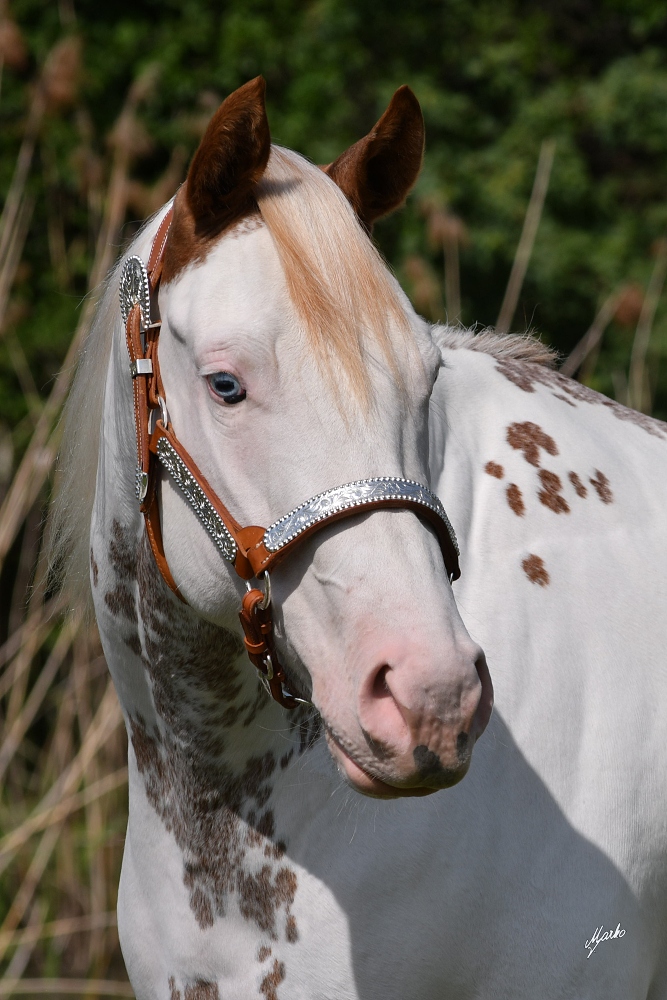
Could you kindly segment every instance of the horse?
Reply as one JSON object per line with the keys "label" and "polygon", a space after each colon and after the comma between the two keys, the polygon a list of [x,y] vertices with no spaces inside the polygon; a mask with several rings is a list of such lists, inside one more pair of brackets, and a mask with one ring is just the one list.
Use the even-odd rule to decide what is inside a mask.
{"label": "horse", "polygon": [[667,802],[666,528],[661,490],[667,483],[667,425],[606,398],[556,372],[552,352],[535,339],[431,325],[417,316],[369,238],[374,221],[401,205],[419,174],[424,142],[423,117],[413,92],[403,86],[369,134],[323,169],[271,142],[260,77],[229,95],[212,119],[177,195],[137,236],[110,277],[69,398],[54,511],[54,554],[77,601],[91,600],[129,736],[129,816],[118,898],[118,936],[138,1000],[563,1000],[664,1000],[667,996]]}

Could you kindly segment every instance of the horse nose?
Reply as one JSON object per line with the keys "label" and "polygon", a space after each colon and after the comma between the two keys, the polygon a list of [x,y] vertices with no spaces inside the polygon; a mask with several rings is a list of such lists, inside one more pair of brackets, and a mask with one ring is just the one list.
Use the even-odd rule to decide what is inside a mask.
{"label": "horse nose", "polygon": [[359,719],[366,743],[390,782],[424,785],[435,788],[447,787],[459,781],[467,771],[473,746],[489,721],[493,700],[491,680],[482,650],[472,642],[459,648],[443,662],[432,664],[432,657],[388,655],[369,672],[360,694]]}

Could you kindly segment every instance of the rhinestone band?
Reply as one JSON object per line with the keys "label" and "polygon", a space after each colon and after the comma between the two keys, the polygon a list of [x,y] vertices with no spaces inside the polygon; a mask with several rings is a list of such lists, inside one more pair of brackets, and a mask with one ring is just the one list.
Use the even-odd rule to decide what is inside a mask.
{"label": "rhinestone band", "polygon": [[264,538],[264,544],[269,552],[276,552],[313,525],[343,510],[379,501],[394,500],[408,500],[428,508],[437,514],[444,523],[457,555],[459,551],[454,531],[439,498],[420,483],[396,477],[380,477],[350,483],[324,492],[308,500],[278,520],[267,529]]}
{"label": "rhinestone band", "polygon": [[192,475],[187,466],[167,439],[162,436],[157,445],[158,457],[182,492],[188,503],[213,540],[225,559],[233,563],[237,553],[236,544],[217,511]]}

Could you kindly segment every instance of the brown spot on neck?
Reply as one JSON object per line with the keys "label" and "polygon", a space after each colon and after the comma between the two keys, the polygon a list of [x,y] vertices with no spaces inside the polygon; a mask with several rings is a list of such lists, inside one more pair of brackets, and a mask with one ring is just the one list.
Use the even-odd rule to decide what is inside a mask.
{"label": "brown spot on neck", "polygon": [[[220,995],[217,983],[202,979],[197,979],[194,983],[185,986],[184,1000],[220,1000]],[[182,1000],[182,995],[181,990],[176,987],[176,980],[172,975],[168,982],[170,993],[170,1000]]]}
{"label": "brown spot on neck", "polygon": [[535,467],[540,467],[540,448],[553,456],[558,455],[558,449],[553,438],[548,435],[535,423],[528,421],[520,423],[514,423],[509,426],[507,432],[507,440],[511,447],[522,452],[526,461]]}
{"label": "brown spot on neck", "polygon": [[489,475],[493,477],[498,479],[502,479],[504,475],[504,470],[502,466],[490,460],[485,466],[485,472]]}
{"label": "brown spot on neck", "polygon": [[570,508],[565,498],[561,495],[562,483],[558,475],[548,470],[541,469],[538,474],[543,487],[538,493],[538,498],[541,503],[556,513],[570,513]]}
{"label": "brown spot on neck", "polygon": [[496,370],[521,390],[528,393],[534,393],[536,385],[541,385],[549,389],[554,397],[568,402],[573,401],[605,406],[619,420],[633,423],[651,435],[663,439],[667,439],[667,424],[650,416],[624,406],[616,401],[607,398],[586,386],[551,369],[538,364],[510,359],[499,359],[496,364]]}
{"label": "brown spot on neck", "polygon": [[508,503],[513,512],[518,516],[523,516],[525,512],[525,506],[520,488],[515,484],[510,484],[507,488],[506,494]]}
{"label": "brown spot on neck", "polygon": [[260,992],[265,996],[266,1000],[278,1000],[277,989],[280,984],[284,981],[286,975],[285,964],[275,959],[273,965],[272,971],[265,976],[260,986]]}
{"label": "brown spot on neck", "polygon": [[589,481],[596,491],[601,501],[606,504],[609,504],[613,502],[613,493],[610,487],[608,478],[600,470],[595,470],[595,477],[589,479]]}
{"label": "brown spot on neck", "polygon": [[531,554],[522,561],[522,567],[526,575],[531,582],[543,587],[547,586],[550,582],[550,578],[543,561],[540,557],[534,554]]}
{"label": "brown spot on neck", "polygon": [[[203,930],[225,914],[230,896],[238,897],[243,915],[271,937],[291,940],[290,907],[296,891],[296,875],[285,864],[286,845],[276,829],[276,820],[269,804],[278,760],[271,751],[255,756],[228,758],[229,726],[241,727],[261,709],[253,700],[259,688],[264,705],[268,697],[253,676],[251,664],[238,660],[242,647],[236,636],[197,617],[173,598],[161,578],[144,533],[139,540],[135,531],[115,525],[106,567],[114,573],[116,589],[132,613],[131,630],[125,642],[135,650],[150,680],[155,716],[150,725],[137,713],[130,720],[132,750],[149,802],[183,854],[183,882],[193,914]],[[174,1000],[184,1000],[184,985],[174,986]],[[315,739],[315,732],[301,712],[301,724]],[[129,613],[120,623],[127,632]],[[265,865],[257,876],[257,861]],[[206,992],[191,996],[207,998]],[[295,744],[301,733],[293,734]]]}
{"label": "brown spot on neck", "polygon": [[570,481],[579,497],[584,499],[587,495],[587,489],[576,472],[571,471],[569,474]]}

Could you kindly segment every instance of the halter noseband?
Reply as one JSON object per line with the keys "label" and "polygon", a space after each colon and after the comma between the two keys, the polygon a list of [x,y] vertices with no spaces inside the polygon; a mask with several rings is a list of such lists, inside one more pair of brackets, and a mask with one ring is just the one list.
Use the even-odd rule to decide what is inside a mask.
{"label": "halter noseband", "polygon": [[[159,320],[151,323],[151,298],[156,302],[164,252],[174,210],[168,209],[154,239],[147,267],[138,256],[129,257],[122,270],[120,284],[120,309],[125,327],[133,386],[137,447],[136,493],[156,563],[168,587],[184,601],[171,574],[163,548],[157,488],[156,459],[164,466],[219,550],[247,585],[240,613],[246,651],[275,700],[290,710],[303,700],[290,693],[285,673],[277,654],[273,632],[269,570],[301,541],[334,521],[371,510],[391,508],[409,509],[430,523],[436,532],[450,581],[460,577],[456,536],[439,499],[422,484],[397,477],[381,477],[355,481],[317,494],[266,528],[255,526],[241,527],[207,482],[170,427],[158,360]],[[261,575],[265,580],[265,593],[247,582]]]}

